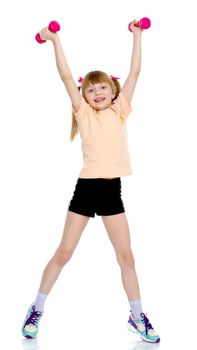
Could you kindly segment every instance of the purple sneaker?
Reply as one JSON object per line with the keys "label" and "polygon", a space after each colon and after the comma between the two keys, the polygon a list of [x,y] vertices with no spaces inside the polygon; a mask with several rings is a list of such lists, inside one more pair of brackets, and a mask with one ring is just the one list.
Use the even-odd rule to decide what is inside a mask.
{"label": "purple sneaker", "polygon": [[38,331],[38,325],[41,318],[43,314],[44,313],[36,310],[34,305],[31,305],[29,309],[28,310],[25,320],[23,324],[22,331],[23,336],[29,339],[33,339],[36,338]]}
{"label": "purple sneaker", "polygon": [[144,341],[152,343],[156,343],[160,342],[160,338],[158,334],[155,331],[150,323],[148,318],[147,317],[144,313],[141,313],[141,315],[142,319],[135,319],[130,316],[127,325],[128,329],[133,332],[138,334]]}

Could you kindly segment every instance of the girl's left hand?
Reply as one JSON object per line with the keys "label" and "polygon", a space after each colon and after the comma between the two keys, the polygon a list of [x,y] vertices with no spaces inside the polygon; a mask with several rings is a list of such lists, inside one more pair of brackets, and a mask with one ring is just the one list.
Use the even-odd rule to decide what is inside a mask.
{"label": "girl's left hand", "polygon": [[131,22],[130,27],[131,29],[134,34],[136,33],[140,33],[144,30],[139,27],[136,27],[135,24],[136,24],[140,21],[138,21],[135,19]]}

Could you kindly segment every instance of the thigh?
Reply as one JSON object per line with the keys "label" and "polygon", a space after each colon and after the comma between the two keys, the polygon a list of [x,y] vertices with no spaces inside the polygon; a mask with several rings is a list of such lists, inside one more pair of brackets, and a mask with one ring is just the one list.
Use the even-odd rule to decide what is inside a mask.
{"label": "thigh", "polygon": [[125,212],[116,215],[102,216],[102,219],[107,232],[110,240],[115,250],[117,255],[121,253],[126,252],[131,249],[130,233],[127,218]]}
{"label": "thigh", "polygon": [[65,222],[62,239],[61,238],[60,247],[69,251],[74,251],[74,250],[77,245],[83,231],[88,223],[89,217],[72,212],[68,210],[67,212],[67,216]]}

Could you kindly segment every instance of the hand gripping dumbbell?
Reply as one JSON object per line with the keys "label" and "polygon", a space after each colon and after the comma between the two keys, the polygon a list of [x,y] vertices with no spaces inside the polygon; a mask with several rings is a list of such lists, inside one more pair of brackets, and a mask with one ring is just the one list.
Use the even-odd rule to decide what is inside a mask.
{"label": "hand gripping dumbbell", "polygon": [[[144,16],[141,20],[134,24],[135,27],[139,27],[141,29],[147,29],[151,26],[151,22],[149,18],[145,17]],[[131,30],[130,26],[132,22],[130,22],[128,26],[128,28],[132,33],[132,28]]]}
{"label": "hand gripping dumbbell", "polygon": [[[56,21],[51,21],[49,24],[48,28],[51,32],[55,33],[60,30],[60,24]],[[37,41],[37,42],[41,44],[42,43],[46,42],[46,40],[42,40],[39,33],[37,33],[35,37],[35,38]]]}

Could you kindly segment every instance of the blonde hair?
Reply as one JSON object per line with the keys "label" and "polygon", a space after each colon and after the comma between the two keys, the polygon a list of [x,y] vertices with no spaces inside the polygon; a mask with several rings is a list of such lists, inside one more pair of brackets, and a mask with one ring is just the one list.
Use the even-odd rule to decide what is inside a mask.
{"label": "blonde hair", "polygon": [[[118,96],[121,90],[121,88],[120,84],[118,80],[114,80],[108,76],[105,72],[99,71],[92,71],[88,73],[87,74],[82,81],[82,85],[78,87],[79,91],[81,88],[83,97],[86,101],[85,92],[86,88],[88,87],[90,83],[95,84],[103,82],[105,82],[109,83],[112,89],[112,93],[116,95],[115,96],[112,101],[114,101]],[[70,142],[72,142],[78,132],[78,125],[73,112],[72,113],[72,123],[70,137]]]}

